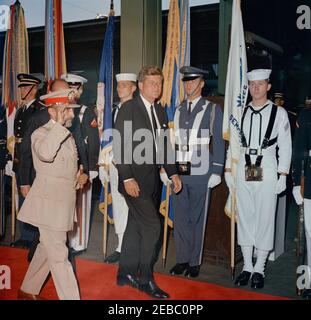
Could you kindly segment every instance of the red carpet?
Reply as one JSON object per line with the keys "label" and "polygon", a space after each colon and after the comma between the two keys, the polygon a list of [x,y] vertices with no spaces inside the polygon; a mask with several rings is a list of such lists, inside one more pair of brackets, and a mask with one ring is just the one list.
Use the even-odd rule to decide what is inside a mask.
{"label": "red carpet", "polygon": [[[116,280],[117,266],[80,259],[77,259],[77,271],[79,283],[81,291],[81,298],[85,300],[141,300],[150,299],[146,295],[128,286],[120,287],[116,286]],[[172,299],[185,300],[286,300],[287,298],[251,292],[239,289],[226,288],[222,286],[159,274],[155,274],[155,279],[160,288],[168,292]],[[18,288],[19,289],[28,266],[26,259],[27,251],[8,247],[0,247],[0,265],[6,265],[10,267],[11,271],[11,290],[0,290],[0,300],[16,300]],[[41,296],[50,299],[57,299],[56,293],[52,279],[50,279],[41,292]]]}

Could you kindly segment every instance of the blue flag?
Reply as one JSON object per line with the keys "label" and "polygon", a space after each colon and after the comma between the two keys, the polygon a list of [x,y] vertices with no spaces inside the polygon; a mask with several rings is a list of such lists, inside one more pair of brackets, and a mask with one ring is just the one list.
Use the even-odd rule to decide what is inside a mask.
{"label": "blue flag", "polygon": [[[103,130],[101,144],[101,153],[105,153],[107,161],[106,164],[108,165],[109,154],[112,150],[112,123],[113,87],[113,55],[114,33],[114,20],[115,18],[112,14],[109,18],[105,35],[104,43],[102,52],[99,76],[99,81],[101,85],[98,89],[104,91],[98,93],[103,96],[103,119],[99,122],[103,124],[102,127]],[[111,195],[110,184],[108,184],[108,219],[111,224],[113,217],[112,209],[112,205]],[[104,209],[104,197],[105,193],[104,186],[102,186],[101,194],[100,199],[100,210]]]}

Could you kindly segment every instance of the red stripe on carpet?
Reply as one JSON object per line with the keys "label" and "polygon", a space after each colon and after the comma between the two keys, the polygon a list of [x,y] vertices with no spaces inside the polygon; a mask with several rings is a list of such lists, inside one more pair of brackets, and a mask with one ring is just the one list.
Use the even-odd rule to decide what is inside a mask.
{"label": "red stripe on carpet", "polygon": [[[135,289],[127,286],[120,287],[116,285],[117,266],[81,259],[77,259],[77,271],[78,279],[81,291],[81,298],[85,300],[147,300],[149,297]],[[252,292],[243,290],[236,288],[227,288],[217,285],[201,282],[160,274],[155,274],[156,281],[160,288],[169,293],[172,299],[185,300],[287,300],[287,298]],[[21,249],[5,247],[0,247],[0,265],[5,265],[10,267],[11,271],[11,290],[0,290],[0,300],[15,300],[17,296],[17,292],[21,285],[23,279],[28,267],[27,256],[27,251]],[[51,277],[41,292],[41,296],[50,299],[57,299],[56,291]]]}

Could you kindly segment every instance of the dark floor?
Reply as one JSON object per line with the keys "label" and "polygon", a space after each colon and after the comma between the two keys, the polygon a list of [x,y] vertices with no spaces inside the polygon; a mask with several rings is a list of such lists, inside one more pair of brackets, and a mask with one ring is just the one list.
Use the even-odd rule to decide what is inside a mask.
{"label": "dark floor", "polygon": [[[295,299],[301,299],[296,294],[296,271],[297,265],[295,236],[296,238],[297,205],[291,204],[287,220],[286,237],[285,252],[274,262],[269,261],[267,265],[266,274],[265,287],[259,292],[275,295],[289,297]],[[103,262],[103,216],[98,210],[98,205],[95,205],[95,210],[92,223],[90,237],[89,246],[87,251],[79,255],[79,258],[88,259]],[[216,266],[203,262],[201,269],[200,275],[197,280],[221,285],[227,287],[234,287],[229,270],[221,266]],[[170,239],[168,249],[166,268],[162,268],[162,261],[161,256],[155,267],[156,272],[167,274],[169,270],[175,263],[174,243],[173,238],[173,232],[170,230]],[[114,251],[117,239],[114,231],[114,227],[110,225],[108,228],[108,254]],[[11,216],[8,214],[6,226],[6,236],[0,241],[0,245],[9,245],[11,241]],[[241,263],[237,265],[236,275],[240,272],[242,265]],[[243,289],[252,291],[251,287],[244,287]],[[16,230],[16,239],[18,239],[18,230]]]}

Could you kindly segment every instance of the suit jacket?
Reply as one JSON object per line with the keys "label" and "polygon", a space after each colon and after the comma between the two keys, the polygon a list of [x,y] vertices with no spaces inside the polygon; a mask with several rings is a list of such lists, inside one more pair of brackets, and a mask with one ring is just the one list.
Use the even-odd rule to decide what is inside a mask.
{"label": "suit jacket", "polygon": [[[175,122],[176,118],[177,110],[180,114],[179,119],[179,129],[185,129],[178,131],[186,137],[180,137],[182,141],[188,141],[189,139],[187,132],[192,129],[198,130],[197,138],[205,138],[207,137],[202,135],[209,133],[211,139],[210,144],[210,148],[204,148],[195,152],[192,161],[197,165],[192,164],[191,171],[191,175],[187,176],[182,176],[183,183],[206,184],[208,183],[209,176],[212,174],[222,174],[225,160],[225,142],[222,137],[222,130],[223,116],[221,108],[218,104],[215,107],[215,114],[211,115],[213,103],[203,98],[202,98],[197,102],[189,117],[187,109],[187,100],[183,101],[176,111],[175,114]],[[202,120],[199,127],[195,128],[195,118],[202,112],[204,112]],[[213,117],[213,126],[211,129],[211,121]],[[203,107],[207,104],[205,111]]]}
{"label": "suit jacket", "polygon": [[[150,196],[159,193],[160,189],[159,169],[160,165],[163,165],[169,177],[177,173],[177,170],[175,164],[167,164],[166,158],[163,163],[156,163],[155,141],[152,139],[153,143],[150,147],[149,151],[153,151],[153,158],[150,163],[137,163],[134,158],[132,162],[129,165],[125,155],[132,155],[136,148],[140,145],[142,141],[137,141],[133,140],[133,136],[137,130],[144,129],[148,129],[151,135],[152,129],[150,120],[145,106],[140,96],[139,96],[125,103],[124,103],[118,114],[115,125],[115,130],[120,133],[121,139],[121,143],[119,146],[119,139],[114,136],[113,141],[114,145],[113,149],[119,175],[119,192],[127,196],[124,186],[124,181],[128,179],[134,178],[137,182],[140,188],[142,197],[144,195]],[[155,104],[155,111],[161,127],[164,130],[168,128],[168,122],[166,113],[160,104]],[[132,123],[132,136],[127,133],[124,129],[124,124],[126,120]],[[158,152],[163,152],[163,146],[158,145]],[[118,153],[121,144],[121,146],[122,154]],[[141,155],[146,156],[145,151]]]}
{"label": "suit jacket", "polygon": [[[36,172],[33,163],[32,153],[31,146],[31,136],[35,130],[49,122],[50,118],[49,114],[46,107],[42,107],[39,111],[35,113],[29,121],[27,128],[24,134],[23,140],[21,146],[20,169],[20,185],[32,185],[36,175]],[[79,157],[79,164],[83,165],[85,171],[88,172],[88,165],[87,158],[85,153],[84,144],[81,133],[77,132],[73,132],[73,134],[77,148]],[[72,131],[71,127],[69,131]]]}
{"label": "suit jacket", "polygon": [[73,127],[74,127],[73,131],[75,135],[81,135],[83,142],[81,149],[85,157],[88,164],[88,171],[98,171],[97,163],[98,165],[98,159],[100,147],[100,142],[98,129],[97,122],[97,117],[94,111],[94,108],[90,107],[86,107],[82,117],[82,122],[79,117],[81,109],[82,108],[78,108],[74,110],[75,116]]}
{"label": "suit jacket", "polygon": [[47,124],[41,127],[34,132],[31,136],[33,160],[36,173],[36,177],[32,186],[18,215],[18,220],[31,224],[35,226],[57,231],[67,231],[72,230],[74,219],[76,195],[76,177],[78,169],[77,161],[78,161],[76,146],[69,130],[54,121],[50,120]]}

